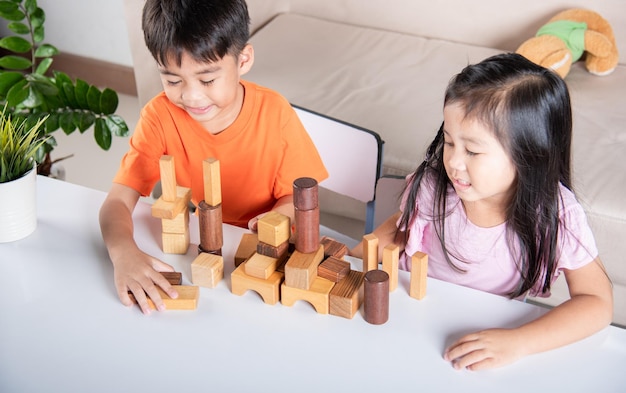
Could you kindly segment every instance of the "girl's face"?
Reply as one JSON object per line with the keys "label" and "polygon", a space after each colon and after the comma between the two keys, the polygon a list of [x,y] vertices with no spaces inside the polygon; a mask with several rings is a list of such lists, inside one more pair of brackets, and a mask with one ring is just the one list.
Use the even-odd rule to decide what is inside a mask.
{"label": "girl's face", "polygon": [[465,117],[465,110],[460,104],[449,104],[444,107],[444,145],[443,156],[446,173],[467,210],[469,202],[474,207],[483,207],[503,213],[514,191],[514,184],[516,177],[515,167],[508,154],[489,128],[477,120]]}
{"label": "girl's face", "polygon": [[237,58],[228,54],[218,61],[214,62],[197,62],[188,53],[183,53],[179,67],[173,59],[169,61],[167,66],[159,65],[159,71],[166,96],[175,105],[184,110],[194,119],[200,123],[211,133],[216,134],[222,131],[234,122],[240,111],[243,101],[244,92],[239,78],[249,70],[253,60],[252,47],[248,45]]}

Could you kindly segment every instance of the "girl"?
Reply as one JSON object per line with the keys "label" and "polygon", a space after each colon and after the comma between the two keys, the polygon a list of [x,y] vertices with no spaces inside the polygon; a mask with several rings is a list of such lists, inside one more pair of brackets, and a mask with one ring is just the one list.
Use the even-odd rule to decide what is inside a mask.
{"label": "girl", "polygon": [[[427,152],[425,159],[413,174],[409,175],[400,210],[373,232],[378,236],[380,250],[392,241],[404,248],[400,268],[409,269],[410,256],[418,250],[429,254],[429,276],[515,299],[523,299],[527,294],[549,296],[551,283],[563,272],[572,298],[534,321],[514,329],[491,329],[466,335],[445,350],[444,356],[455,368],[475,370],[506,365],[526,355],[555,348],[583,338],[606,327],[612,320],[612,287],[598,256],[598,252],[583,210],[571,190],[570,153],[572,122],[569,94],[565,83],[558,75],[529,61],[517,54],[501,54],[467,67],[450,82],[445,94],[442,125]],[[360,243],[351,252],[359,257],[363,247]]]}

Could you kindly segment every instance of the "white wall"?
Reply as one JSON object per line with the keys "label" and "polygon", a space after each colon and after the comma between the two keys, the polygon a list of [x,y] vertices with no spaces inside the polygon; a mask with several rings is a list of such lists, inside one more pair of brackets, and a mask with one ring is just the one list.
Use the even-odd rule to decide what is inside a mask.
{"label": "white wall", "polygon": [[[132,62],[124,13],[123,0],[38,0],[38,5],[46,12],[45,33],[45,42],[54,45],[62,52],[105,61],[126,66],[132,66]],[[6,24],[2,24],[0,32],[7,32]]]}

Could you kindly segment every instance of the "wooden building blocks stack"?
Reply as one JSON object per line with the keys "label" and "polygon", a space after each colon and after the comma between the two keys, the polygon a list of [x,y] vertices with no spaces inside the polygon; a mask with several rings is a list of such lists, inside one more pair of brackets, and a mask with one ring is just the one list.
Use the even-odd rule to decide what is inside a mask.
{"label": "wooden building blocks stack", "polygon": [[[330,238],[319,238],[319,214],[317,182],[310,178],[299,178],[294,181],[294,193],[295,239],[293,244],[289,243],[291,235],[291,225],[289,217],[273,212],[267,214],[258,221],[258,236],[255,240],[254,235],[244,235],[235,256],[237,267],[231,276],[232,290],[234,294],[241,295],[248,290],[253,290],[260,294],[264,301],[269,304],[276,304],[279,300],[283,305],[291,306],[298,300],[304,300],[310,303],[318,313],[338,315],[347,318],[352,318],[358,309],[362,300],[363,273],[351,270],[350,264],[342,258],[348,251],[346,246]],[[251,249],[256,241],[256,250]]]}
{"label": "wooden building blocks stack", "polygon": [[223,225],[220,169],[219,160],[208,158],[203,163],[204,198],[198,205],[200,243],[198,247],[198,255],[191,264],[192,283],[204,287],[213,288],[223,279],[224,263],[222,255],[223,237],[222,225]]}
{"label": "wooden building blocks stack", "polygon": [[164,253],[177,254],[185,254],[188,249],[190,241],[189,234],[189,203],[191,199],[191,189],[185,187],[177,186],[175,171],[175,167],[174,156],[163,155],[159,161],[162,190],[162,194],[152,206],[151,213],[154,217],[160,218],[162,223],[162,249]]}

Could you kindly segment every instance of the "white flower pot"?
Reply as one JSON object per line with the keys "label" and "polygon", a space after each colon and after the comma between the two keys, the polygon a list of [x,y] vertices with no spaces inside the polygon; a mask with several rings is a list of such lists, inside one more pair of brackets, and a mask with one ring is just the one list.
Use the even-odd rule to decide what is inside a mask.
{"label": "white flower pot", "polygon": [[36,206],[37,202],[36,191],[36,184],[37,174],[35,168],[22,177],[18,179],[8,182],[0,183],[0,242],[9,242],[18,240],[24,238],[33,233],[37,225]]}

